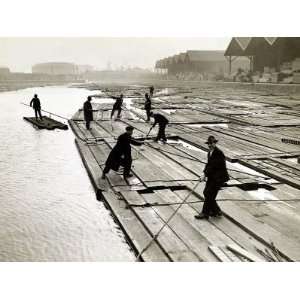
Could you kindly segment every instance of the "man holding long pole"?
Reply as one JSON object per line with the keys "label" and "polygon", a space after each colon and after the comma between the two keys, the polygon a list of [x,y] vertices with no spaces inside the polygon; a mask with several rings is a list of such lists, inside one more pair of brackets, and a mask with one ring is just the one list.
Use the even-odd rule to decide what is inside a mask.
{"label": "man holding long pole", "polygon": [[131,150],[131,144],[138,146],[140,146],[144,143],[134,140],[132,136],[134,128],[131,126],[126,126],[126,132],[122,134],[118,137],[117,143],[111,151],[106,161],[104,170],[101,178],[104,179],[106,178],[106,174],[111,170],[118,171],[121,164],[124,168],[123,178],[126,179],[133,176],[130,173],[132,163]]}
{"label": "man holding long pole", "polygon": [[169,122],[169,120],[164,116],[162,114],[150,112],[150,117],[154,118],[154,122],[150,130],[156,126],[156,124],[158,124],[159,128],[157,136],[154,140],[156,142],[158,142],[160,140],[162,140],[164,144],[165,143],[167,142],[167,139],[165,135],[165,129],[167,125]]}
{"label": "man holding long pole", "polygon": [[206,143],[209,148],[208,156],[208,160],[204,170],[205,179],[206,183],[203,193],[205,198],[201,214],[195,216],[196,219],[206,219],[208,220],[210,216],[215,217],[222,217],[222,212],[216,201],[217,195],[223,184],[229,180],[229,176],[227,170],[225,157],[223,153],[216,145],[217,141],[214,136],[209,136]]}
{"label": "man holding long pole", "polygon": [[35,117],[37,121],[38,119],[38,114],[41,121],[43,121],[43,118],[41,114],[41,104],[37,94],[35,94],[33,99],[30,102],[30,106],[32,106],[35,112]]}

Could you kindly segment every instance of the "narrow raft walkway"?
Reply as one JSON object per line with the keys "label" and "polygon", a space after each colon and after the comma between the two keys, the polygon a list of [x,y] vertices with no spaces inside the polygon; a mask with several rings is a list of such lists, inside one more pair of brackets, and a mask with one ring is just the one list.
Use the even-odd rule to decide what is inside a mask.
{"label": "narrow raft walkway", "polygon": [[38,128],[39,129],[55,130],[54,129],[68,130],[68,125],[65,124],[53,119],[46,116],[43,116],[43,120],[38,119],[37,121],[35,117],[23,117],[24,120],[32,124],[33,126]]}
{"label": "narrow raft walkway", "polygon": [[[299,165],[290,161],[300,155],[299,146],[291,144],[282,144],[281,138],[292,136],[291,130],[285,131],[283,126],[278,130],[273,130],[269,123],[264,127],[236,122],[224,112],[216,119],[213,107],[209,110],[198,115],[197,111],[201,109],[201,101],[187,100],[184,96],[168,101],[168,94],[156,98],[156,110],[166,113],[164,109],[177,105],[176,112],[167,112],[171,122],[168,131],[169,142],[166,146],[155,143],[148,139],[142,149],[133,147],[133,177],[128,185],[119,174],[111,171],[105,181],[100,178],[105,161],[119,134],[123,133],[127,124],[135,127],[134,138],[144,138],[149,130],[149,125],[143,121],[141,113],[134,110],[126,111],[121,121],[110,121],[107,104],[93,104],[96,117],[90,132],[86,130],[81,109],[76,113],[69,123],[76,136],[75,142],[94,187],[98,198],[106,204],[125,233],[129,242],[138,255],[145,248],[188,194],[190,194],[186,204],[182,206],[174,217],[140,257],[144,261],[300,261],[300,255],[300,174]],[[225,152],[231,179],[218,195],[218,200],[225,215],[222,219],[195,220],[194,215],[202,209],[204,182],[198,182],[206,161],[207,149],[204,142],[211,133],[219,138],[219,147]],[[230,124],[227,128],[215,126],[206,126],[208,122],[215,123]],[[139,107],[140,100],[136,99],[135,106]],[[157,135],[154,129],[149,138]],[[230,101],[227,108],[234,110]],[[191,123],[188,122],[189,115],[193,115]],[[192,127],[196,123],[203,127]],[[292,121],[287,120],[289,127]],[[185,110],[187,104],[190,111]],[[225,110],[223,102],[221,109]]]}

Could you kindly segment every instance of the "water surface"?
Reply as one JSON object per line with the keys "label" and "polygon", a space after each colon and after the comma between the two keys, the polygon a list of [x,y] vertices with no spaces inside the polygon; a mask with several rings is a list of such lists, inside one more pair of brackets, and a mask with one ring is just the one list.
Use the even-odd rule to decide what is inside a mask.
{"label": "water surface", "polygon": [[34,93],[38,94],[44,109],[69,118],[81,107],[86,98],[91,92],[84,89],[61,87],[45,87],[43,88],[33,88],[17,91],[0,93],[0,172],[1,176],[0,187],[0,261],[134,261],[134,256],[125,240],[123,235],[114,222],[109,212],[102,203],[96,200],[95,194],[74,143],[74,136],[71,130],[65,131],[56,130],[52,131],[35,129],[31,124],[24,121],[22,116],[34,116],[33,110],[20,104],[20,102],[29,103]]}

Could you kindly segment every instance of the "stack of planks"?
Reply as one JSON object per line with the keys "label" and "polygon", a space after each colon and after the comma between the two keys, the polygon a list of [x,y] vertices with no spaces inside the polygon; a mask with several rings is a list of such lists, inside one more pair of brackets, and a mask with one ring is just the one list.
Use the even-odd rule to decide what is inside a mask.
{"label": "stack of planks", "polygon": [[[166,131],[171,142],[166,145],[160,145],[149,140],[157,134],[157,128],[153,129],[141,149],[133,146],[132,180],[125,182],[120,172],[110,172],[105,181],[100,178],[106,159],[118,136],[124,132],[126,126],[130,125],[135,128],[134,137],[144,139],[149,131],[150,125],[142,121],[143,112],[132,111],[125,114],[119,122],[110,121],[107,104],[93,104],[95,111],[107,110],[91,124],[92,130],[86,131],[81,111],[77,112],[69,123],[76,137],[75,141],[99,200],[103,201],[111,211],[137,254],[142,252],[141,261],[269,261],[263,251],[272,251],[274,243],[282,261],[300,261],[300,236],[299,225],[300,206],[299,181],[300,169],[291,159],[300,155],[299,146],[292,144],[283,144],[280,139],[293,137],[298,127],[285,127],[292,125],[281,118],[276,124],[276,109],[274,109],[263,126],[243,125],[237,117],[243,115],[242,109],[248,105],[253,112],[258,106],[265,107],[266,103],[260,99],[251,108],[251,101],[257,96],[251,93],[244,95],[242,101],[237,91],[231,90],[229,95],[219,95],[220,91],[210,89],[200,92],[194,89],[191,98],[184,89],[181,94],[171,96],[165,91],[155,97],[157,106],[162,113],[177,106],[176,110],[168,114],[171,122]],[[206,182],[199,182],[207,157],[208,146],[204,143],[209,135],[214,135],[219,140],[218,144],[225,154],[231,179],[218,195],[218,200],[224,213],[224,218],[211,218],[207,221],[194,220],[194,215],[201,211],[203,203],[203,190]],[[209,123],[231,122],[227,127],[205,126]],[[230,114],[234,100],[239,111]],[[209,105],[206,111],[198,107],[197,103]],[[132,97],[138,93],[138,88],[132,88],[131,93]],[[133,100],[134,105],[140,106],[142,100]],[[180,209],[168,223],[169,219],[180,205]],[[204,127],[189,127],[194,122]],[[155,235],[165,225],[159,236]],[[176,94],[176,87],[170,91]],[[252,125],[252,119],[245,122]],[[268,126],[282,126],[275,129]],[[254,190],[246,187],[255,186]]]}

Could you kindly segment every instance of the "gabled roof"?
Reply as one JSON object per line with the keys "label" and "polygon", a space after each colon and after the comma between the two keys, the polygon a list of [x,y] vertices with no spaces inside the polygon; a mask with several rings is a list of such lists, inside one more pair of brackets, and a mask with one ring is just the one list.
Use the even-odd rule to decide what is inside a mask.
{"label": "gabled roof", "polygon": [[271,51],[272,45],[268,39],[264,37],[252,37],[247,47],[244,52],[246,56],[249,56],[256,55],[257,52],[266,51]]}
{"label": "gabled roof", "polygon": [[200,50],[189,50],[186,52],[185,59],[192,62],[209,61],[223,61],[225,60],[224,55],[224,51],[214,50],[208,50],[204,51]]}
{"label": "gabled roof", "polygon": [[278,38],[274,37],[233,37],[225,52],[225,56],[240,56],[249,55],[253,54],[254,50],[254,48],[259,47],[264,47],[268,48],[268,46],[272,46]]}
{"label": "gabled roof", "polygon": [[270,45],[273,45],[274,43],[277,39],[277,37],[265,37],[265,38]]}
{"label": "gabled roof", "polygon": [[244,53],[244,49],[246,48],[243,48],[240,42],[237,38],[232,38],[224,54],[224,56],[242,56]]}
{"label": "gabled roof", "polygon": [[245,50],[251,40],[251,37],[235,37],[234,39],[236,40],[239,45],[240,45],[241,49]]}

